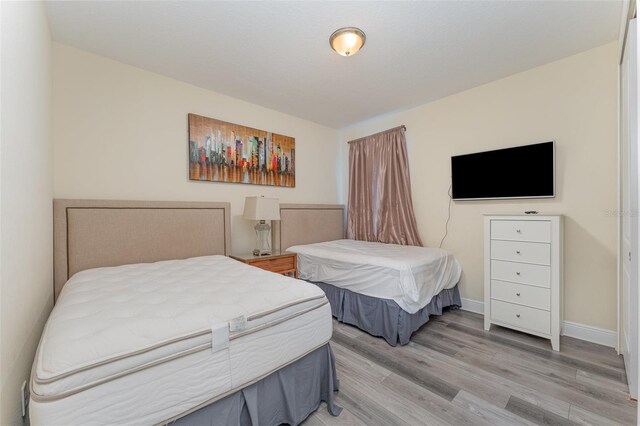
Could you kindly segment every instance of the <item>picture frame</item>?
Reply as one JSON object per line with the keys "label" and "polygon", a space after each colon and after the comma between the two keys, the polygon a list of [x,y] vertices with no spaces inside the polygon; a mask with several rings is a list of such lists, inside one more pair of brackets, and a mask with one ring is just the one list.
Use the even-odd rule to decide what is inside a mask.
{"label": "picture frame", "polygon": [[189,180],[194,181],[223,182],[295,188],[295,138],[191,113],[188,116],[189,138]]}

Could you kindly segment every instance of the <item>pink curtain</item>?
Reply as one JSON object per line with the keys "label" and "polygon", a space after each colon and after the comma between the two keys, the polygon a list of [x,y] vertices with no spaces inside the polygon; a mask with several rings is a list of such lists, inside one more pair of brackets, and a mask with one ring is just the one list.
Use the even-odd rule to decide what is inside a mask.
{"label": "pink curtain", "polygon": [[399,127],[350,142],[349,163],[349,186],[347,224],[347,238],[352,239],[406,245],[422,246],[417,227],[413,209],[404,127]]}

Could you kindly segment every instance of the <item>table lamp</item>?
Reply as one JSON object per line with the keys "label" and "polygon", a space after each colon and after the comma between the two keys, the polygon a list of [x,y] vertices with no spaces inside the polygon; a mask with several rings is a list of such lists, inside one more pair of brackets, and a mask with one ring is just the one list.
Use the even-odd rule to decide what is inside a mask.
{"label": "table lamp", "polygon": [[259,221],[254,228],[256,232],[257,244],[253,252],[255,256],[271,255],[271,250],[270,237],[271,225],[266,221],[276,220],[280,220],[280,216],[279,203],[278,199],[272,198],[266,198],[262,197],[246,197],[245,201],[243,218],[249,220]]}

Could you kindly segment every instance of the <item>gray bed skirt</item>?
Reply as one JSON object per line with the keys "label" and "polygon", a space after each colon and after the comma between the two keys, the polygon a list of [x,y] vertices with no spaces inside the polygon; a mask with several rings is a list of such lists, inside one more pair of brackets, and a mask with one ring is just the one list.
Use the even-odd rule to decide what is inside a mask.
{"label": "gray bed skirt", "polygon": [[334,394],[338,389],[338,381],[336,376],[334,355],[328,343],[321,347],[253,384],[230,395],[195,411],[171,423],[173,425],[195,426],[210,425],[245,425],[262,426],[286,424],[298,425],[319,408],[321,402],[326,401],[328,412],[337,417],[342,409],[334,403]]}
{"label": "gray bed skirt", "polygon": [[378,298],[357,293],[322,282],[312,282],[324,291],[330,303],[332,314],[338,321],[355,326],[376,337],[383,337],[391,346],[406,345],[410,340],[411,335],[429,320],[429,315],[441,315],[444,307],[461,307],[461,300],[458,286],[444,290],[432,298],[429,304],[414,314],[407,313],[394,300]]}

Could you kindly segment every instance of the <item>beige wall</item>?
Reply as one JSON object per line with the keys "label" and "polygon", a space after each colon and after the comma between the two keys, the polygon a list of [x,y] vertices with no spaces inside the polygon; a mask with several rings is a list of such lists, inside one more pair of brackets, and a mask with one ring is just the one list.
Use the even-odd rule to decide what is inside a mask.
{"label": "beige wall", "polygon": [[[339,132],[322,126],[78,50],[54,43],[54,197],[160,200],[215,200],[232,202],[232,231],[234,252],[250,250],[254,243],[251,225],[241,218],[245,195],[277,196],[282,202],[332,203],[346,200],[348,144],[342,142],[336,147],[336,139],[344,141],[406,123],[415,208],[422,237],[427,245],[437,246],[444,232],[447,210],[451,155],[550,140],[557,141],[557,198],[549,200],[453,202],[449,235],[444,245],[458,257],[464,268],[461,290],[466,299],[483,300],[482,214],[531,210],[566,214],[565,245],[565,320],[616,330],[616,218],[606,213],[616,208],[616,47],[613,43],[415,108],[370,119]],[[186,115],[190,112],[297,137],[297,187],[293,189],[187,181],[187,138]]]}
{"label": "beige wall", "polygon": [[[443,247],[454,253],[464,268],[461,289],[463,298],[483,300],[483,214],[522,212],[526,210],[538,210],[543,213],[560,213],[565,215],[565,320],[616,331],[616,218],[606,212],[617,209],[617,90],[616,43],[612,43],[415,108],[374,118],[345,129],[341,137],[345,141],[403,124],[407,126],[407,141],[410,160],[413,198],[419,229],[425,245],[437,246],[444,233],[448,202],[447,192],[450,184],[450,156],[543,141],[555,140],[557,152],[557,198],[544,200],[453,202],[448,236]],[[347,174],[348,144],[342,143],[343,174]]]}
{"label": "beige wall", "polygon": [[[230,201],[232,217],[232,246],[234,252],[249,251],[254,248],[255,238],[251,224],[241,217],[246,196],[261,195],[276,197],[282,202],[334,203],[338,201],[338,180],[336,172],[336,159],[338,155],[338,134],[336,130],[155,74],[66,46],[54,43],[54,194],[56,198],[92,198],[149,200]],[[224,183],[192,182],[188,180],[187,116],[189,112],[222,120],[296,137],[296,189]]]}
{"label": "beige wall", "polygon": [[40,2],[3,2],[1,14],[1,74],[0,178],[0,352],[1,410],[0,425],[22,424],[20,386],[28,377],[35,350],[44,323],[52,307],[52,203],[51,90],[51,40],[44,5]]}

